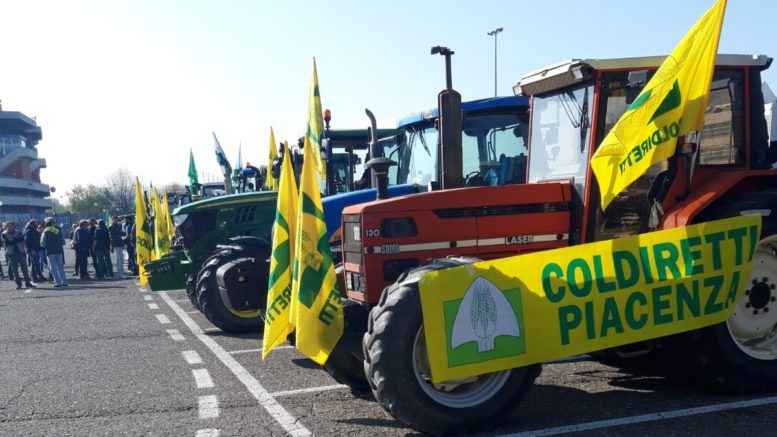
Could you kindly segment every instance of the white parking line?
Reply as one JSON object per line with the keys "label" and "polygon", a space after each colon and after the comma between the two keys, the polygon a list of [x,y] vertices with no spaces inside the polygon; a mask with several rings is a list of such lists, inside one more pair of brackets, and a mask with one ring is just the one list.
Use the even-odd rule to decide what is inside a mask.
{"label": "white parking line", "polygon": [[208,388],[212,388],[215,386],[213,381],[207,369],[203,368],[193,369],[192,374],[195,380],[195,384],[198,389]]}
{"label": "white parking line", "polygon": [[605,420],[588,422],[565,426],[508,434],[497,435],[497,437],[533,437],[548,436],[601,429],[619,426],[657,421],[704,414],[729,410],[762,406],[777,404],[777,395],[772,397],[716,404],[706,406],[634,416]]}
{"label": "white parking line", "polygon": [[147,304],[149,309],[154,310],[158,310],[159,308],[159,306],[155,303],[152,302]]}
{"label": "white parking line", "polygon": [[162,324],[170,324],[171,322],[167,316],[163,314],[155,314],[156,319]]}
{"label": "white parking line", "polygon": [[[236,355],[252,353],[261,353],[262,349],[258,348],[259,349],[248,349],[231,351],[227,352],[232,355]],[[282,346],[278,346],[273,350],[288,349],[292,349],[295,347],[291,345],[280,345]]]}
{"label": "white parking line", "polygon": [[340,384],[335,385],[321,386],[302,389],[291,390],[274,392],[270,394],[276,398],[278,397],[291,396],[299,394],[313,393],[348,388],[348,386]]}
{"label": "white parking line", "polygon": [[185,338],[178,329],[168,329],[167,332],[170,336],[172,340],[177,341],[175,342],[185,341]]}
{"label": "white parking line", "polygon": [[198,415],[200,419],[206,419],[217,418],[220,413],[218,398],[214,395],[207,395],[198,397]]}
{"label": "white parking line", "polygon": [[197,431],[196,430],[195,437],[219,437],[220,435],[220,430],[218,429],[209,428],[207,429],[201,429]]}
{"label": "white parking line", "polygon": [[256,378],[252,375],[233,357],[229,354],[212,338],[204,334],[203,330],[164,292],[159,294],[165,302],[200,341],[208,347],[214,354],[238,379],[247,389],[258,402],[279,424],[287,433],[295,437],[312,436],[312,432],[302,425],[297,418],[291,415],[259,382]]}
{"label": "white parking line", "polygon": [[143,298],[145,301],[151,301],[153,300],[153,296],[149,295],[144,295]]}
{"label": "white parking line", "polygon": [[182,351],[182,354],[187,364],[191,365],[202,364],[203,361],[197,352],[193,350],[185,350],[187,351]]}

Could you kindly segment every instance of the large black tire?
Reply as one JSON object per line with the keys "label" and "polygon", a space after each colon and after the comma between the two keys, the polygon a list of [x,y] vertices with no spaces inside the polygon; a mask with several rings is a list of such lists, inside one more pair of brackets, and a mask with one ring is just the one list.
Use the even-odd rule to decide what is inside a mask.
{"label": "large black tire", "polygon": [[362,346],[362,340],[367,327],[368,310],[354,302],[346,301],[344,305],[344,333],[340,340],[324,365],[325,370],[339,383],[346,385],[354,392],[367,392],[370,388],[365,373]]}
{"label": "large black tire", "polygon": [[371,310],[364,340],[365,371],[374,397],[392,416],[415,429],[432,434],[463,434],[494,426],[509,417],[509,411],[517,407],[528,391],[541,370],[539,365],[516,369],[485,377],[501,379],[496,391],[490,391],[488,396],[478,403],[456,407],[445,405],[432,398],[426,391],[429,387],[417,377],[413,359],[416,340],[422,328],[422,317],[419,297],[418,282],[420,275],[426,272],[469,263],[471,259],[449,258],[436,261],[402,275],[396,283],[384,290],[378,305]]}
{"label": "large black tire", "polygon": [[[684,363],[683,376],[687,376],[709,388],[730,393],[741,394],[777,390],[777,357],[770,359],[758,359],[744,352],[733,337],[726,322],[683,336],[683,343],[678,347],[671,348],[672,352],[684,352],[689,356],[674,360],[675,363]],[[739,216],[745,211],[760,211],[763,216],[761,240],[772,237],[777,237],[777,190],[766,190],[746,194],[725,204],[717,205],[697,221],[704,221]],[[777,280],[777,272],[769,263],[767,270],[774,273],[768,276],[768,284],[775,288]],[[771,309],[773,315],[777,310],[777,301],[770,301],[766,308]],[[777,256],[777,242],[769,244],[770,252]],[[777,291],[773,287],[769,292],[769,298],[777,300]],[[748,284],[754,285],[752,280],[762,281],[760,274],[758,278],[750,278]],[[750,299],[749,294],[753,287],[744,299]]]}
{"label": "large black tire", "polygon": [[[263,326],[262,318],[263,308],[254,314],[246,315],[239,315],[227,308],[221,295],[217,278],[217,271],[221,266],[241,258],[251,257],[258,260],[262,266],[266,262],[268,249],[263,249],[246,248],[239,245],[231,245],[222,249],[204,261],[197,278],[197,299],[200,310],[212,324],[229,333],[240,333],[259,332]],[[267,280],[257,285],[257,292],[266,293]]]}

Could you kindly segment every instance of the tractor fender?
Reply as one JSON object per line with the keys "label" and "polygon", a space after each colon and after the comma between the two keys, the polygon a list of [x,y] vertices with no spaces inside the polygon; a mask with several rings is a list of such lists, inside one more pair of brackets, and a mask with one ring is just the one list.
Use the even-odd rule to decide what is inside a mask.
{"label": "tractor fender", "polygon": [[686,226],[694,222],[695,218],[711,206],[717,201],[736,196],[743,191],[752,191],[757,190],[761,187],[774,187],[777,183],[777,170],[757,170],[755,171],[727,172],[721,172],[709,181],[694,189],[689,197],[682,202],[672,207],[665,215],[661,226],[662,230]]}
{"label": "tractor fender", "polygon": [[248,249],[268,248],[272,245],[264,238],[260,237],[248,236],[236,236],[234,237],[230,237],[228,241],[233,244],[242,246]]}

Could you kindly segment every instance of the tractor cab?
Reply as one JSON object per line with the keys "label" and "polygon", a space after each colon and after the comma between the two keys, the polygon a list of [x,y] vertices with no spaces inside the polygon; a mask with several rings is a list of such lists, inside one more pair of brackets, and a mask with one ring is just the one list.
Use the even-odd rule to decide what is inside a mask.
{"label": "tractor cab", "polygon": [[[465,186],[497,186],[524,182],[528,139],[528,99],[521,96],[510,96],[481,99],[462,103],[461,108],[463,116],[461,138],[462,165],[458,170]],[[430,187],[436,190],[439,186],[441,165],[438,159],[439,151],[439,111],[435,109],[407,117],[399,121],[398,127],[402,132],[400,138],[385,156],[399,163],[389,169],[389,178]]]}
{"label": "tractor cab", "polygon": [[[596,147],[634,101],[664,59],[660,57],[570,60],[526,74],[513,89],[517,94],[531,97],[531,124],[528,183],[565,180],[572,184],[575,204],[579,211],[571,237],[580,242],[602,240],[688,223],[715,199],[737,185],[772,172],[765,172],[775,163],[775,147],[770,147],[765,121],[760,72],[769,67],[772,59],[765,56],[735,55],[719,55],[699,144],[686,143],[680,137],[676,154],[667,162],[657,164],[616,198],[604,212],[600,209],[599,190],[589,164]],[[672,132],[657,131],[641,145],[636,145],[628,159],[640,160],[642,147],[653,146],[670,139]]]}

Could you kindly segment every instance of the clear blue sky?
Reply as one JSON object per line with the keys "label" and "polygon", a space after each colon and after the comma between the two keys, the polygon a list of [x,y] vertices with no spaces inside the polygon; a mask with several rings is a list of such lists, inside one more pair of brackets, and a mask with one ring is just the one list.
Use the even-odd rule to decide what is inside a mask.
{"label": "clear blue sky", "polygon": [[[211,147],[210,130],[215,130],[233,161],[242,140],[244,161],[265,162],[270,125],[275,127],[278,139],[294,139],[303,132],[312,57],[317,56],[323,106],[333,111],[333,127],[365,127],[364,106],[373,109],[381,125],[393,125],[398,117],[433,106],[443,83],[443,60],[429,55],[430,46],[440,44],[454,48],[454,85],[466,100],[493,95],[493,40],[485,32],[500,26],[506,29],[499,36],[499,94],[507,95],[522,73],[567,58],[637,56],[667,53],[713,0],[683,0],[639,2],[545,0],[489,2],[397,1],[393,2],[145,1],[110,1],[52,2],[0,0],[0,42],[1,46],[0,94],[5,110],[20,110],[37,117],[45,136],[38,149],[49,164],[42,177],[63,193],[75,183],[101,182],[107,174],[121,166],[157,184],[185,180],[189,148],[193,148],[201,173],[217,174],[217,167]],[[720,52],[777,54],[777,2],[729,1]],[[769,72],[767,79],[776,90],[777,73]]]}

